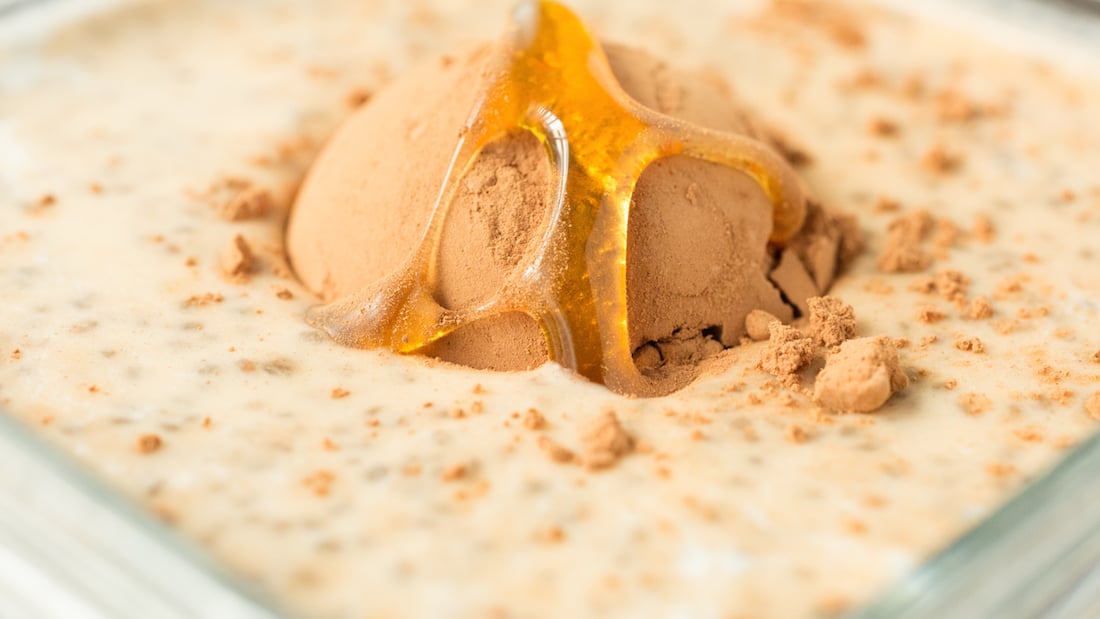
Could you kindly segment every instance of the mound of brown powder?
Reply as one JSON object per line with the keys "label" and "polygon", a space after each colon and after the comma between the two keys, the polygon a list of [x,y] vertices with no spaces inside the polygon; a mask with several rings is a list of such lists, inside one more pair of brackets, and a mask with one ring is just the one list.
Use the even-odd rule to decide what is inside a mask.
{"label": "mound of brown powder", "polygon": [[[802,232],[783,250],[769,247],[772,205],[755,181],[738,171],[683,156],[657,160],[638,178],[628,223],[627,272],[628,328],[637,366],[653,377],[679,385],[699,361],[739,342],[749,313],[759,308],[785,322],[809,310],[807,299],[823,294],[834,278],[841,258],[858,248],[852,226],[811,202]],[[474,102],[491,46],[485,45],[412,71],[358,109],[325,148],[302,187],[289,222],[286,247],[300,280],[327,301],[343,297],[380,280],[410,257],[423,232],[466,117]],[[447,219],[437,257],[436,300],[446,308],[472,307],[491,298],[510,274],[526,267],[547,216],[551,176],[544,148],[531,135],[515,134],[487,146],[465,175]],[[641,52],[607,45],[610,66],[626,92],[647,107],[711,128],[768,139],[713,77],[673,70]],[[428,355],[477,368],[519,370],[535,367],[547,360],[547,349],[535,320],[515,312],[468,325],[423,350]]]}

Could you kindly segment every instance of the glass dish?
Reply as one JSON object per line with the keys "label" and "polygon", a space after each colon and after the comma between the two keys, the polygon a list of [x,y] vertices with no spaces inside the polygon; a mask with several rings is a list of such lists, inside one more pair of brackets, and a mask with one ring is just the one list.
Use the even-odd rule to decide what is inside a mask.
{"label": "glass dish", "polygon": [[[291,616],[218,566],[186,540],[81,469],[0,410],[0,594],[0,617],[211,617],[270,618]],[[850,614],[851,619],[1003,617],[1007,619],[1091,617],[1100,615],[1100,502],[1090,499],[1100,495],[1100,435],[1076,447],[1063,461],[868,606]],[[922,13],[929,19],[952,19],[996,37],[1006,37],[1037,55],[1055,54],[1065,64],[1093,71],[1100,43],[1100,5],[1088,0],[1043,4],[1027,1],[970,0],[964,3],[887,3]],[[23,1],[0,2],[0,36],[30,36],[92,11],[91,4],[73,9],[73,3]]]}

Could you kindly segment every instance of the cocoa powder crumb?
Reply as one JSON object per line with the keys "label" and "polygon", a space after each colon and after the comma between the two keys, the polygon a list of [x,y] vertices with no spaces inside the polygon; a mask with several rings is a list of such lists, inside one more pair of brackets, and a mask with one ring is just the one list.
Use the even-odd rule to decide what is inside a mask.
{"label": "cocoa powder crumb", "polygon": [[864,413],[876,410],[886,402],[892,394],[907,387],[910,381],[900,366],[897,349],[887,336],[852,339],[842,343],[838,349],[827,357],[825,366],[817,376],[814,387],[814,400],[827,408],[838,411]]}
{"label": "cocoa powder crumb", "polygon": [[979,354],[984,353],[985,350],[983,342],[977,337],[970,337],[957,339],[954,344],[955,348],[961,351]]}
{"label": "cocoa powder crumb", "polygon": [[918,272],[925,269],[931,264],[932,258],[927,252],[915,244],[889,242],[880,254],[878,260],[878,267],[881,272],[888,273],[901,273]]}
{"label": "cocoa powder crumb", "polygon": [[983,320],[993,317],[993,308],[988,298],[982,294],[974,298],[970,303],[966,313],[967,317],[974,320]]}
{"label": "cocoa powder crumb", "polygon": [[11,351],[10,358],[13,362],[22,358],[22,352],[20,348],[16,348]]}
{"label": "cocoa powder crumb", "polygon": [[917,319],[922,323],[931,324],[941,321],[945,318],[945,314],[934,306],[928,305],[921,305],[918,309]]}
{"label": "cocoa powder crumb", "polygon": [[933,279],[935,290],[942,297],[947,300],[956,301],[965,298],[967,292],[969,287],[970,281],[967,277],[957,270],[944,269],[937,272]]}
{"label": "cocoa powder crumb", "polygon": [[992,241],[995,235],[995,229],[989,217],[984,215],[978,215],[975,219],[974,225],[972,233],[976,240],[983,243],[988,243]]}
{"label": "cocoa powder crumb", "polygon": [[348,93],[345,98],[345,104],[350,108],[354,109],[360,107],[368,102],[372,97],[372,93],[366,89],[360,88],[356,88]]}
{"label": "cocoa powder crumb", "polygon": [[1091,394],[1085,401],[1085,410],[1093,419],[1100,420],[1100,390]]}
{"label": "cocoa powder crumb", "polygon": [[570,449],[566,448],[547,436],[539,437],[538,446],[553,461],[562,464],[567,464],[571,462],[575,459],[575,455]]}
{"label": "cocoa powder crumb", "polygon": [[285,287],[278,286],[274,288],[276,298],[283,300],[290,300],[294,298],[294,296],[291,290]]}
{"label": "cocoa powder crumb", "polygon": [[1100,363],[1100,349],[1099,349],[1093,353],[1090,358],[1090,360],[1094,363]]}
{"label": "cocoa powder crumb", "polygon": [[536,540],[543,543],[553,544],[562,543],[565,539],[565,533],[559,526],[551,526],[536,532],[534,536]]}
{"label": "cocoa powder crumb", "polygon": [[795,328],[778,322],[769,323],[769,344],[762,352],[760,360],[760,367],[765,371],[778,377],[784,377],[791,376],[813,360],[815,352],[814,341]]}
{"label": "cocoa powder crumb", "polygon": [[920,163],[921,167],[927,171],[940,175],[949,173],[954,171],[960,167],[962,163],[962,159],[961,155],[950,151],[942,144],[937,144],[928,149],[922,157]]}
{"label": "cocoa powder crumb", "polygon": [[238,177],[225,177],[214,183],[200,196],[215,212],[219,217],[228,221],[240,221],[262,217],[273,208],[274,200],[271,194],[268,190],[256,187],[250,180]]}
{"label": "cocoa powder crumb", "polygon": [[1003,463],[991,463],[986,466],[986,472],[991,476],[999,478],[1002,478],[1014,476],[1019,473],[1018,469],[1014,466]]}
{"label": "cocoa powder crumb", "polygon": [[56,205],[57,199],[55,195],[51,193],[41,195],[31,206],[26,209],[30,214],[39,214]]}
{"label": "cocoa powder crumb", "polygon": [[1054,402],[1062,406],[1067,406],[1074,396],[1074,393],[1070,390],[1063,388],[1054,388],[1049,392],[1048,397]]}
{"label": "cocoa powder crumb", "polygon": [[317,497],[324,497],[329,495],[331,491],[331,487],[336,477],[332,471],[324,470],[319,470],[302,479],[302,484],[314,493]]}
{"label": "cocoa powder crumb", "polygon": [[895,199],[888,197],[880,196],[871,208],[876,212],[881,213],[895,212],[900,210],[900,203]]}
{"label": "cocoa powder crumb", "polygon": [[784,435],[787,441],[796,444],[804,444],[810,440],[810,435],[802,426],[795,424],[789,424],[786,429]]}
{"label": "cocoa powder crumb", "polygon": [[185,300],[182,305],[184,308],[199,307],[220,303],[225,299],[220,293],[212,293],[208,292],[200,295],[192,295]]}
{"label": "cocoa powder crumb", "polygon": [[839,46],[851,49],[861,49],[867,44],[861,23],[854,14],[839,7],[805,0],[773,0],[768,6],[768,10],[761,18],[765,24],[769,20],[783,20],[799,26],[810,26],[818,28]]}
{"label": "cocoa powder crumb", "polygon": [[524,415],[523,420],[523,425],[530,430],[540,430],[545,428],[547,424],[546,418],[541,412],[531,407]]}
{"label": "cocoa powder crumb", "polygon": [[918,72],[914,72],[905,78],[900,87],[900,94],[904,97],[911,100],[917,100],[921,98],[925,95],[925,79],[923,75]]}
{"label": "cocoa powder crumb", "polygon": [[446,467],[441,474],[441,479],[446,482],[459,480],[467,476],[468,472],[468,468],[466,464],[459,463]]}
{"label": "cocoa powder crumb", "polygon": [[1043,442],[1044,438],[1043,434],[1035,428],[1029,428],[1021,428],[1013,431],[1013,435],[1020,440],[1024,442],[1037,443]]}
{"label": "cocoa powder crumb", "polygon": [[958,381],[955,379],[949,379],[944,381],[942,385],[945,390],[953,390],[957,387]]}
{"label": "cocoa powder crumb", "polygon": [[605,411],[581,433],[580,439],[585,453],[584,462],[587,469],[594,471],[609,467],[633,450],[635,440],[623,428],[614,412],[610,411]]}
{"label": "cocoa powder crumb", "polygon": [[867,89],[879,86],[882,82],[881,75],[875,71],[869,68],[863,68],[849,78],[841,81],[838,86],[845,89],[856,89],[860,90]]}
{"label": "cocoa powder crumb", "polygon": [[235,283],[244,283],[248,281],[256,269],[256,260],[250,245],[243,235],[237,234],[233,238],[228,246],[221,255],[220,264],[223,276],[228,280]]}
{"label": "cocoa powder crumb", "polygon": [[973,392],[969,392],[960,395],[957,399],[958,405],[969,415],[976,415],[984,413],[991,407],[992,403],[990,399],[983,394]]}
{"label": "cocoa powder crumb", "polygon": [[350,396],[350,391],[347,390],[340,387],[336,387],[331,390],[330,395],[331,399],[342,399]]}
{"label": "cocoa powder crumb", "polygon": [[953,89],[948,89],[937,94],[934,101],[936,115],[941,121],[956,122],[965,122],[975,118],[980,114],[981,109],[965,96]]}
{"label": "cocoa powder crumb", "polygon": [[862,520],[854,518],[849,518],[844,521],[843,526],[850,533],[856,535],[862,535],[866,533],[868,529],[867,523]]}
{"label": "cocoa powder crumb", "polygon": [[1030,280],[1030,277],[1025,274],[1016,274],[1004,278],[996,285],[994,297],[998,299],[1003,299],[1015,295],[1023,290],[1023,284]]}
{"label": "cocoa powder crumb", "polygon": [[755,341],[763,341],[769,339],[770,336],[769,325],[774,322],[780,322],[778,318],[764,310],[754,309],[746,316],[745,323],[745,328],[748,335]]}
{"label": "cocoa powder crumb", "polygon": [[150,433],[148,434],[143,434],[138,437],[136,444],[136,448],[139,453],[146,454],[151,454],[161,449],[163,445],[163,440],[159,435]]}
{"label": "cocoa powder crumb", "polygon": [[898,131],[898,125],[894,122],[888,119],[881,117],[875,117],[870,120],[868,124],[868,130],[872,135],[882,137],[888,137],[896,135]]}
{"label": "cocoa powder crumb", "polygon": [[810,311],[810,318],[809,335],[822,345],[828,347],[834,347],[855,336],[855,318],[852,306],[834,297],[825,296],[823,297],[812,297],[807,300]]}
{"label": "cocoa powder crumb", "polygon": [[878,258],[878,267],[880,271],[888,273],[907,272],[918,272],[924,270],[931,263],[932,257],[921,247],[931,230],[934,221],[927,210],[921,209],[895,217],[887,226],[887,240]]}

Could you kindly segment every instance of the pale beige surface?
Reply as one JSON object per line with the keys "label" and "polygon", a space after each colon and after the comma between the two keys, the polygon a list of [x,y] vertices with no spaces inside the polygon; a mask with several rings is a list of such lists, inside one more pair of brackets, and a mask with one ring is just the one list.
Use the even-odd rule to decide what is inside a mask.
{"label": "pale beige surface", "polygon": [[[0,55],[0,403],[288,604],[317,617],[464,616],[592,616],[809,617],[868,597],[978,519],[1096,426],[1083,405],[1100,381],[1095,324],[1100,287],[1093,254],[1100,227],[1100,189],[1095,178],[1100,86],[989,49],[949,30],[874,13],[865,19],[871,47],[864,53],[839,46],[828,29],[771,21],[763,27],[692,5],[672,13],[665,3],[577,3],[605,38],[638,43],[678,64],[711,64],[760,113],[784,128],[816,157],[806,177],[829,204],[860,214],[872,247],[836,291],[856,309],[858,334],[910,338],[901,360],[914,384],[873,417],[823,415],[802,397],[757,388],[766,378],[752,368],[762,344],[733,350],[729,369],[666,399],[627,401],[548,366],[530,374],[502,375],[429,367],[422,360],[334,347],[304,326],[300,315],[313,302],[299,287],[265,273],[243,286],[222,281],[217,256],[237,232],[258,244],[280,240],[278,219],[227,224],[187,193],[231,172],[280,188],[296,179],[310,152],[270,167],[249,162],[307,134],[319,140],[348,112],[342,100],[353,85],[374,88],[412,62],[500,30],[508,3],[494,1],[419,8],[332,0],[322,11],[304,3],[154,3],[72,29],[40,46]],[[972,278],[971,293],[993,296],[994,319],[965,321],[949,302],[908,290],[914,276],[876,274],[874,256],[891,215],[873,212],[883,194],[952,219],[966,232],[979,212],[992,217],[997,235],[986,245],[964,235],[934,268],[957,267]],[[549,461],[515,413],[534,406],[550,421],[542,433],[576,449],[584,422],[609,407],[647,448],[599,475]],[[949,86],[982,103],[1007,104],[1007,112],[964,123],[939,121],[933,95]],[[921,155],[940,142],[966,157],[958,172],[940,176],[921,169]],[[876,115],[894,119],[902,129],[890,139],[871,136],[865,126]],[[967,392],[990,398],[984,412],[968,416],[957,400]],[[881,74],[881,86],[855,89],[842,86],[867,68]],[[921,302],[938,306],[948,317],[930,326],[915,320]],[[902,83],[917,70],[925,76],[925,96],[902,96]],[[210,291],[225,295],[222,303],[182,309],[185,298]],[[143,456],[134,446],[144,432],[162,436],[161,450]],[[956,350],[956,334],[982,338],[984,354]],[[997,299],[998,284],[1018,272],[1032,278]],[[58,198],[51,208],[28,209],[46,192]],[[444,482],[444,471],[467,464],[466,477]],[[293,290],[291,301],[275,298],[276,285]]]}

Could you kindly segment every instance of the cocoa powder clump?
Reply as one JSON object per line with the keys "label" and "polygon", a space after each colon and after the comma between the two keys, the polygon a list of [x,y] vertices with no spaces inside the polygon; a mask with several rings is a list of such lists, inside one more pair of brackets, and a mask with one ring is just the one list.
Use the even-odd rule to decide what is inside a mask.
{"label": "cocoa powder clump", "polygon": [[809,298],[810,319],[809,334],[820,344],[827,347],[834,347],[849,339],[855,335],[855,315],[852,306],[834,297],[826,296]]}
{"label": "cocoa powder clump", "polygon": [[763,310],[754,310],[746,316],[745,326],[746,332],[750,338],[756,341],[763,341],[769,339],[770,335],[770,324],[774,322],[780,322],[778,318],[771,314]]}
{"label": "cocoa powder clump", "polygon": [[767,347],[763,350],[760,360],[760,367],[765,371],[778,377],[788,377],[793,375],[813,360],[815,355],[814,341],[796,328],[778,322],[774,322],[769,325],[770,336]]}
{"label": "cocoa powder clump", "polygon": [[598,470],[610,467],[619,459],[630,453],[634,449],[635,439],[625,431],[615,413],[611,411],[605,411],[581,433],[581,441],[583,448],[585,466],[590,470]]}
{"label": "cocoa powder clump", "polygon": [[831,409],[844,412],[867,413],[879,409],[893,393],[907,387],[909,380],[900,367],[897,349],[889,337],[880,336],[848,340],[826,359],[826,365],[816,378],[814,390],[814,400]]}

